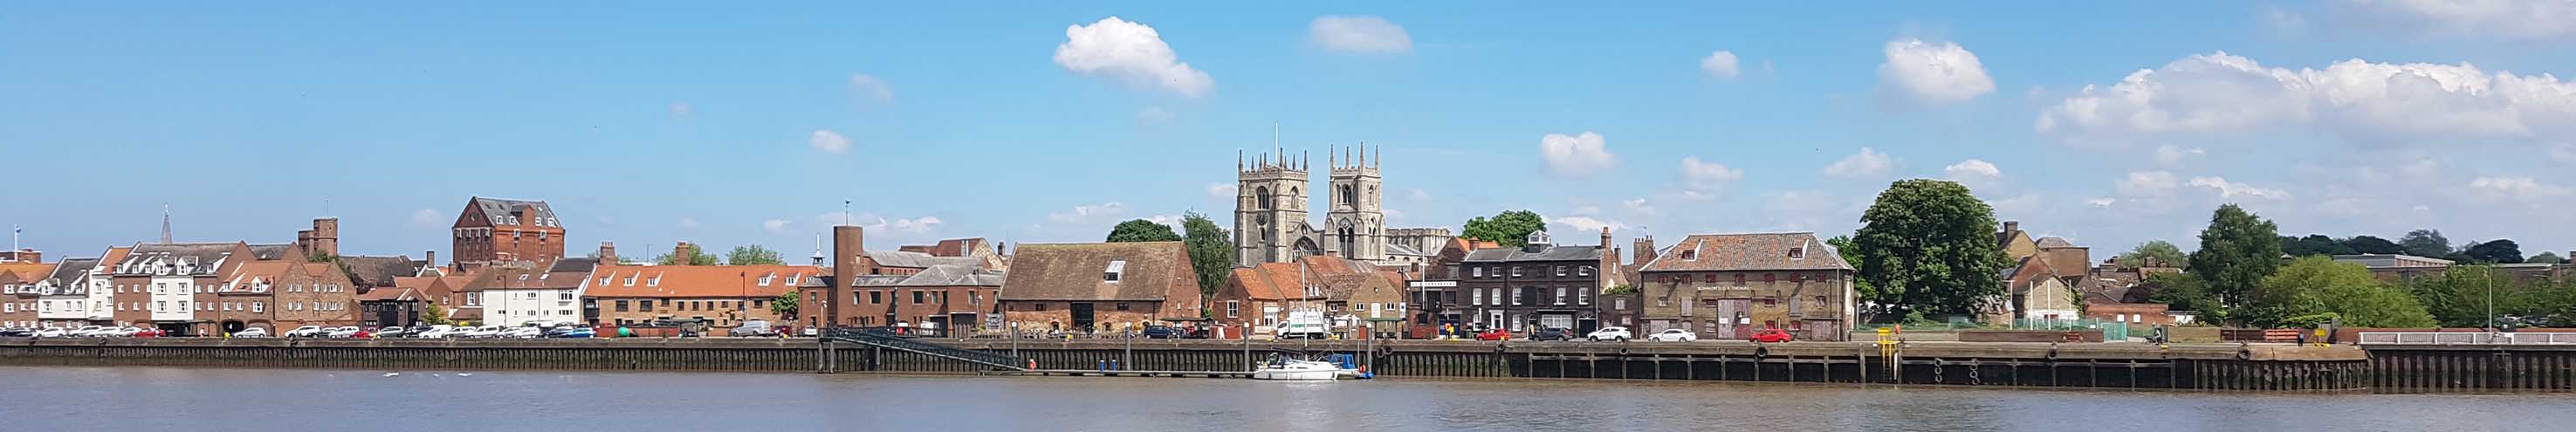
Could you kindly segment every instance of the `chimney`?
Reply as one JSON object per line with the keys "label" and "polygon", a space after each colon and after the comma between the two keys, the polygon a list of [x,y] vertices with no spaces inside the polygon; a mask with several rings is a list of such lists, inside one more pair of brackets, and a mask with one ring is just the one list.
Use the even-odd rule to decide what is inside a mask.
{"label": "chimney", "polygon": [[1593,274],[1597,281],[1597,288],[1607,289],[1615,279],[1612,275],[1620,271],[1619,264],[1619,255],[1612,241],[1611,228],[1605,226],[1601,230],[1598,257],[1598,263]]}
{"label": "chimney", "polygon": [[612,242],[606,241],[602,241],[599,246],[598,253],[601,264],[620,264],[621,262],[617,255],[615,247]]}
{"label": "chimney", "polygon": [[436,258],[436,252],[433,250],[425,250],[425,257],[423,261],[428,267],[437,267]]}
{"label": "chimney", "polygon": [[2002,230],[2007,238],[2012,234],[2020,231],[2018,221],[2004,221]]}
{"label": "chimney", "polygon": [[865,270],[861,268],[864,254],[864,233],[862,227],[842,225],[832,227],[832,257],[831,266],[834,279],[822,298],[825,304],[822,311],[826,326],[838,326],[842,315],[840,311],[842,303],[839,299],[855,281],[856,276],[864,274]]}
{"label": "chimney", "polygon": [[1654,240],[1650,233],[1632,242],[1632,265],[1641,266],[1653,260],[1657,257],[1657,251]]}
{"label": "chimney", "polygon": [[671,254],[675,265],[687,265],[691,264],[691,258],[695,255],[692,251],[692,247],[691,243],[684,241],[676,243]]}

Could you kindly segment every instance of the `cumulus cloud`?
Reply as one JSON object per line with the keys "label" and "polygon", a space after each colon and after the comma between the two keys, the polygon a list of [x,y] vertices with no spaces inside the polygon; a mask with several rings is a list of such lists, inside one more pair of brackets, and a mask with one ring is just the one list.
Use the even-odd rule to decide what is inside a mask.
{"label": "cumulus cloud", "polygon": [[763,222],[764,230],[774,234],[784,234],[790,231],[791,222],[783,219],[771,219]]}
{"label": "cumulus cloud", "polygon": [[1920,105],[1945,104],[1966,101],[1995,90],[1995,85],[1976,55],[1954,42],[1931,43],[1918,39],[1890,40],[1883,49],[1886,60],[1878,69],[1882,94]]}
{"label": "cumulus cloud", "polygon": [[2187,157],[2194,157],[2206,155],[2206,150],[2199,148],[2179,148],[2170,144],[2159,146],[2155,152],[2155,158],[2158,163],[2168,165],[2177,164]]}
{"label": "cumulus cloud", "polygon": [[1947,166],[1943,171],[1946,178],[1956,181],[1967,182],[1979,182],[1997,179],[2003,176],[1998,167],[1988,162],[1977,159],[1968,159],[1961,162]]}
{"label": "cumulus cloud", "polygon": [[1049,213],[1048,218],[1052,222],[1081,224],[1102,222],[1125,215],[1127,210],[1123,203],[1117,202],[1107,202],[1102,204],[1077,206],[1066,212],[1056,213]]}
{"label": "cumulus cloud", "polygon": [[1892,158],[1885,154],[1877,152],[1872,148],[1864,147],[1857,153],[1839,160],[1825,167],[1822,171],[1827,175],[1837,177],[1874,177],[1886,175],[1893,166]]}
{"label": "cumulus cloud", "polygon": [[1702,58],[1699,64],[1702,71],[1712,77],[1732,79],[1739,75],[1739,58],[1733,53],[1726,50],[1718,50]]}
{"label": "cumulus cloud", "polygon": [[809,139],[809,145],[815,150],[827,153],[845,153],[851,146],[851,141],[837,132],[825,129],[816,129]]}
{"label": "cumulus cloud", "polygon": [[2486,37],[2514,40],[2528,40],[2576,37],[2576,1],[2558,0],[2479,0],[2457,1],[2421,0],[2343,0],[2344,7],[2377,17],[2391,19],[2419,31],[2443,35]]}
{"label": "cumulus cloud", "polygon": [[1328,50],[1364,54],[1398,54],[1409,53],[1414,45],[1409,35],[1401,26],[1377,16],[1323,16],[1313,19],[1308,30],[1308,39],[1311,44]]}
{"label": "cumulus cloud", "polygon": [[894,95],[890,85],[880,78],[868,74],[860,73],[851,75],[849,81],[850,89],[854,94],[867,99],[879,102],[893,102]]}
{"label": "cumulus cloud", "polygon": [[1167,124],[1173,121],[1175,116],[1157,106],[1147,108],[1138,112],[1137,119],[1140,124],[1152,125]]}
{"label": "cumulus cloud", "polygon": [[2115,181],[2115,190],[2119,193],[2126,196],[2162,196],[2177,188],[2179,184],[2176,176],[2170,172],[2162,171],[2141,171],[2129,173],[2126,178]]}
{"label": "cumulus cloud", "polygon": [[2119,140],[2142,134],[2228,132],[2287,126],[2314,126],[2353,143],[2380,144],[2417,141],[2429,137],[2466,137],[2529,139],[2576,132],[2576,94],[2576,83],[2545,74],[2528,76],[2505,72],[2488,73],[2471,64],[2377,63],[2354,59],[2337,62],[2323,69],[2266,67],[2251,59],[2221,52],[2187,57],[2154,69],[2134,71],[2120,82],[2106,86],[2092,85],[2043,112],[2034,123],[2037,132],[2061,136],[2070,141]]}
{"label": "cumulus cloud", "polygon": [[1615,231],[1627,229],[1627,225],[1619,221],[1598,219],[1585,216],[1569,216],[1565,217],[1551,218],[1548,223],[1574,228],[1570,231],[1559,231],[1559,232],[1582,233],[1597,233],[1605,227]]}
{"label": "cumulus cloud", "polygon": [[2469,185],[2478,200],[2492,202],[2553,202],[2570,194],[2570,188],[2543,184],[2530,177],[2476,177]]}
{"label": "cumulus cloud", "polygon": [[1606,151],[1605,138],[1587,130],[1579,135],[1547,134],[1542,137],[1540,148],[1548,168],[1553,174],[1564,177],[1586,177],[1616,165],[1618,157]]}
{"label": "cumulus cloud", "polygon": [[1205,190],[1209,197],[1213,199],[1220,199],[1231,200],[1236,198],[1239,194],[1238,190],[1239,186],[1231,183],[1211,183],[1206,186]]}
{"label": "cumulus cloud", "polygon": [[2242,197],[2276,200],[2289,198],[2289,193],[2280,189],[2261,188],[2243,183],[2230,182],[2222,177],[2214,176],[2207,177],[2192,177],[2187,184],[2194,187],[2208,188],[2218,192],[2221,200],[2230,200]]}
{"label": "cumulus cloud", "polygon": [[683,217],[674,225],[677,227],[683,229],[696,229],[703,225],[691,218]]}
{"label": "cumulus cloud", "polygon": [[440,211],[432,209],[424,208],[412,212],[410,219],[410,224],[416,227],[438,227],[448,225],[453,221],[446,219]]}
{"label": "cumulus cloud", "polygon": [[1073,73],[1098,77],[1141,88],[1157,88],[1187,97],[1201,96],[1212,89],[1214,83],[1208,74],[1178,60],[1177,54],[1160,36],[1156,30],[1144,24],[1126,21],[1113,16],[1088,25],[1071,25],[1066,30],[1067,41],[1058,46],[1053,59],[1056,64]]}
{"label": "cumulus cloud", "polygon": [[1713,162],[1704,162],[1693,156],[1684,158],[1681,163],[1682,186],[1685,194],[1695,198],[1703,198],[1716,194],[1727,186],[1743,177],[1743,171]]}
{"label": "cumulus cloud", "polygon": [[2118,200],[2114,198],[2108,198],[2106,197],[2087,200],[2087,204],[2096,208],[2108,208],[2115,204]]}

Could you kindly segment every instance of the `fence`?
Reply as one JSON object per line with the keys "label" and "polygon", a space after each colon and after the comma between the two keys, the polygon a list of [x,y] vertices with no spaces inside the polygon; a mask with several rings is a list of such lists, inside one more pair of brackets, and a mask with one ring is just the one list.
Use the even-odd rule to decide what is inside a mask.
{"label": "fence", "polygon": [[2450,332],[2364,332],[2359,335],[2358,344],[2411,345],[2576,345],[2576,334],[2562,333],[2472,333]]}

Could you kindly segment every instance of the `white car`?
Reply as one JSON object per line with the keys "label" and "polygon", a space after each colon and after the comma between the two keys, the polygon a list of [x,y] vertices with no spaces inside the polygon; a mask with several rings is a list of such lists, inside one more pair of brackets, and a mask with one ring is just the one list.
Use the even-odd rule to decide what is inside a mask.
{"label": "white car", "polygon": [[66,336],[71,337],[98,337],[97,333],[109,330],[112,328],[94,325],[90,325],[66,331]]}
{"label": "white car", "polygon": [[135,327],[121,327],[106,332],[102,332],[101,336],[122,337],[131,337],[146,330]]}
{"label": "white car", "polygon": [[47,338],[66,337],[70,330],[59,328],[47,328],[36,331],[33,335],[34,337]]}
{"label": "white car", "polygon": [[307,337],[318,337],[322,335],[325,330],[324,328],[316,325],[305,325],[283,333],[283,336],[288,338]]}
{"label": "white car", "polygon": [[1586,339],[1593,341],[1624,341],[1631,338],[1632,334],[1626,327],[1611,326],[1613,327],[1605,327],[1587,334]]}
{"label": "white car", "polygon": [[462,337],[477,338],[488,338],[497,336],[504,330],[498,326],[482,326],[480,327],[472,327],[461,330],[458,336]]}
{"label": "white car", "polygon": [[271,336],[266,328],[251,327],[231,334],[230,337],[237,338],[266,338]]}
{"label": "white car", "polygon": [[345,327],[329,328],[322,331],[323,337],[338,338],[347,338],[352,337],[361,330],[359,327],[351,326],[343,326]]}
{"label": "white car", "polygon": [[500,332],[496,337],[505,338],[528,339],[544,337],[544,330],[536,327],[516,327]]}
{"label": "white car", "polygon": [[433,325],[414,334],[413,337],[424,338],[449,338],[462,336],[466,329],[448,325],[440,324],[442,325]]}
{"label": "white car", "polygon": [[1662,342],[1681,342],[1696,341],[1698,336],[1686,329],[1668,329],[1661,332],[1647,336],[1646,340]]}

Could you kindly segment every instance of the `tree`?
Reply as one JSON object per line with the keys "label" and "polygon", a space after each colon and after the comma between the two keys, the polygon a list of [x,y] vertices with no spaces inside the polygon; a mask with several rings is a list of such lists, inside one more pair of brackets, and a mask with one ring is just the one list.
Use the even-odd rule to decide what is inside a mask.
{"label": "tree", "polygon": [[[2168,304],[2169,310],[2182,311],[2200,311],[2206,313],[2218,312],[2211,297],[2199,279],[2188,274],[2176,273],[2161,273],[2147,276],[2139,286],[2148,292],[2147,301]],[[2209,318],[2215,320],[2222,318],[2213,316]]]}
{"label": "tree", "polygon": [[[1859,248],[1849,236],[1836,236],[1825,241],[1830,246],[1835,248],[1841,258],[1848,264],[1856,267],[1861,263],[1864,256]],[[1866,280],[1855,280],[1854,286],[1855,290],[1860,299],[1871,299],[1877,296],[1877,289]]]}
{"label": "tree", "polygon": [[789,290],[772,299],[768,308],[775,314],[786,320],[796,320],[799,309],[800,298],[795,290]]}
{"label": "tree", "polygon": [[2426,257],[2440,257],[2449,255],[2454,251],[2448,239],[2442,235],[2440,231],[2433,229],[2420,229],[2409,232],[2398,242],[2405,254]]}
{"label": "tree", "polygon": [[1974,197],[1966,187],[1951,181],[1912,179],[1893,182],[1862,215],[1863,226],[1853,234],[1854,249],[1860,251],[1859,279],[1875,287],[1876,295],[1868,299],[1877,312],[1899,316],[1930,315],[1967,315],[1980,313],[2003,295],[2002,269],[2009,263],[1992,235],[1996,222],[1990,205]]}
{"label": "tree", "polygon": [[1143,219],[1135,219],[1116,224],[1107,237],[1106,242],[1141,242],[1180,241],[1184,239],[1169,226]]}
{"label": "tree", "polygon": [[2214,301],[2202,311],[2226,313],[2225,309],[2243,305],[2256,288],[2279,267],[2282,253],[2275,224],[2245,211],[2237,205],[2227,203],[2214,212],[2210,225],[2199,234],[2200,249],[2190,255],[2188,271],[2200,280]]}
{"label": "tree", "polygon": [[2140,244],[2130,251],[2117,255],[2114,261],[2121,266],[2130,268],[2161,267],[2181,268],[2187,266],[2189,257],[2176,246],[2168,242],[2160,240],[2153,240]]}
{"label": "tree", "polygon": [[1499,213],[1491,218],[1478,217],[1466,222],[1462,237],[1495,242],[1508,247],[1516,247],[1524,244],[1529,234],[1546,230],[1546,222],[1541,216],[1534,212],[1526,210],[1513,210]]}
{"label": "tree", "polygon": [[2330,255],[2343,255],[2353,253],[2350,248],[2330,237],[2320,234],[2312,234],[2305,237],[2299,237],[2283,236],[2279,237],[2284,253],[2293,256]]}
{"label": "tree", "polygon": [[2494,263],[2507,264],[2523,262],[2524,258],[2517,245],[2514,241],[2507,239],[2499,239],[2491,241],[2476,243],[2466,248],[2463,252],[2471,261],[2481,263]]}
{"label": "tree", "polygon": [[1199,281],[1199,286],[1203,297],[1212,296],[1226,284],[1236,261],[1235,245],[1224,230],[1204,215],[1194,212],[1186,212],[1183,219],[1184,242]]}
{"label": "tree", "polygon": [[2525,260],[2526,263],[2537,263],[2560,264],[2566,263],[2567,259],[2552,252],[2545,251],[2539,254],[2534,255]]}
{"label": "tree", "polygon": [[733,248],[727,255],[725,263],[729,265],[774,265],[783,263],[778,252],[771,250],[759,245],[746,245]]}
{"label": "tree", "polygon": [[426,302],[428,303],[422,314],[419,318],[420,323],[428,325],[442,325],[453,324],[448,318],[444,307],[435,302]]}
{"label": "tree", "polygon": [[674,255],[666,252],[653,260],[661,265],[694,265],[701,266],[721,264],[720,259],[714,255],[704,252],[702,247],[697,245],[684,243],[679,249],[685,251],[684,255]]}
{"label": "tree", "polygon": [[2434,325],[2435,321],[2418,300],[2403,290],[2381,282],[2360,264],[2336,262],[2326,257],[2307,257],[2294,260],[2263,280],[2261,289],[2252,308],[2254,316],[2246,317],[2257,325],[2308,324],[2318,316],[2339,318],[2344,327],[2425,327]]}
{"label": "tree", "polygon": [[2398,244],[2379,237],[2364,235],[2358,235],[2342,240],[2344,246],[2358,254],[2397,254],[2404,253],[2404,248]]}

